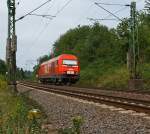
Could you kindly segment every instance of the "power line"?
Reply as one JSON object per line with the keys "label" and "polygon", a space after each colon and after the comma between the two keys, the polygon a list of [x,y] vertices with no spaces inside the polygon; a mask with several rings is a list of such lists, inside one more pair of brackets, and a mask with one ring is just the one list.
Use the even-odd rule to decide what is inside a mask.
{"label": "power line", "polygon": [[122,4],[118,4],[106,3],[98,2],[97,4],[107,5],[118,6],[131,6],[128,4],[124,4],[126,5]]}
{"label": "power line", "polygon": [[95,2],[96,5],[104,10],[119,20],[122,21],[120,18],[108,10],[103,7],[97,3]]}
{"label": "power line", "polygon": [[[49,6],[47,10],[43,12],[43,14],[48,14],[50,10],[54,6],[54,3],[57,1],[52,0],[50,8]],[[38,35],[41,35],[37,33],[37,34],[35,35],[35,31],[34,34],[31,35],[32,38],[34,36],[36,38],[36,41],[38,38],[36,38]],[[23,54],[20,55],[18,60],[20,60],[22,58]],[[42,26],[39,31],[41,31],[42,30]],[[31,41],[34,42],[35,40]],[[43,24],[41,23],[41,24]],[[30,49],[29,50],[30,51]],[[51,20],[51,19],[50,19]],[[42,21],[43,22],[43,21]],[[39,27],[38,27],[39,28]],[[35,36],[34,35],[35,35]],[[34,39],[34,38],[33,38]],[[27,48],[26,49],[27,49]],[[27,51],[27,50],[26,51]]]}
{"label": "power line", "polygon": [[[128,6],[124,7],[114,12],[113,14],[116,14],[126,9],[127,7]],[[107,19],[109,17],[113,15],[110,14],[103,19]]]}
{"label": "power line", "polygon": [[[105,17],[101,19],[90,18],[86,18],[91,21],[96,21],[94,22],[99,21],[117,21],[118,19],[110,18],[110,19],[108,18],[112,16],[112,14],[110,14]],[[124,6],[124,7],[114,12],[113,14],[115,14],[124,10],[129,6]],[[115,5],[116,5],[116,4],[115,3]],[[118,5],[118,4],[117,3],[117,5]],[[120,5],[120,4],[119,3],[119,5]],[[127,5],[127,4],[126,3],[126,5]],[[121,20],[119,20],[119,21],[120,21]]]}
{"label": "power line", "polygon": [[51,1],[52,0],[49,0],[45,2],[39,6],[28,13],[21,17],[16,20],[16,22],[22,19],[31,14],[35,11],[39,9]]}
{"label": "power line", "polygon": [[[55,13],[54,16],[57,17],[57,15],[61,13],[66,7],[67,6],[72,2],[70,1],[74,1],[73,0],[69,0],[69,2],[68,0],[64,6],[62,6],[62,8]],[[40,32],[36,38],[33,42],[37,41],[43,33],[45,29],[49,26],[49,24],[48,22]],[[35,44],[36,43],[31,43],[34,44],[30,47],[30,51],[32,46],[33,47]],[[52,18],[51,22],[53,20]]]}
{"label": "power line", "polygon": [[[48,8],[43,14],[47,14],[49,10],[53,7],[55,1],[51,0],[53,4],[53,5]],[[19,57],[19,59],[17,61],[21,59],[23,55],[22,53]],[[33,37],[35,35],[33,34],[30,36]],[[22,0],[20,0],[20,1],[21,1]],[[51,19],[50,18],[50,20],[51,20]],[[29,48],[29,50],[30,50],[30,49]]]}
{"label": "power line", "polygon": [[50,15],[38,14],[28,14],[31,15],[40,16],[45,17],[49,17],[47,16],[51,17],[55,17],[57,16]]}
{"label": "power line", "polygon": [[91,18],[87,18],[88,20],[95,21],[107,20],[118,21],[118,19],[110,18],[112,19],[97,19]]}
{"label": "power line", "polygon": [[[56,16],[61,13],[65,8],[67,6],[72,2],[70,1],[74,1],[73,0],[69,0],[63,7],[62,5],[62,8],[56,12],[54,16],[58,17]],[[49,23],[45,24],[44,28],[43,28],[36,39],[39,39],[39,35],[40,37],[41,35],[44,31],[49,25]]]}
{"label": "power line", "polygon": [[65,7],[69,5],[73,0],[69,0],[60,10],[59,9],[55,15],[56,16],[62,11],[63,11]]}
{"label": "power line", "polygon": [[57,16],[50,15],[38,14],[30,14],[28,15],[34,16],[46,18],[51,20],[55,17]]}
{"label": "power line", "polygon": [[[110,14],[105,17],[101,19],[89,18],[87,18],[88,20],[93,21],[117,21],[119,19],[110,18],[109,20],[109,17],[113,16]],[[124,7],[114,12],[113,14],[117,14],[117,13],[122,11],[126,9],[128,6],[124,6]]]}

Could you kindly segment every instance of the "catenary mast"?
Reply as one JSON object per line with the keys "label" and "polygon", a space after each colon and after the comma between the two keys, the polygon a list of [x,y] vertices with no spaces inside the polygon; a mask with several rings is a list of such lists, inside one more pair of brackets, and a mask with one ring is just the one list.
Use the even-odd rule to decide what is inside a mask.
{"label": "catenary mast", "polygon": [[16,11],[15,4],[15,0],[7,0],[8,12],[8,36],[7,40],[6,53],[6,60],[8,67],[8,84],[12,87],[14,92],[16,92],[17,91],[16,86],[16,58],[17,44],[17,40],[15,26],[15,17]]}

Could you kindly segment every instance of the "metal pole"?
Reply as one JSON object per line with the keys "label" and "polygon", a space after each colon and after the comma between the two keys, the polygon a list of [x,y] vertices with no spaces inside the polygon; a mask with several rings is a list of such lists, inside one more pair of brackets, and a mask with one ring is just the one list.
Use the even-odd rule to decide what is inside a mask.
{"label": "metal pole", "polygon": [[15,28],[15,17],[16,11],[15,4],[15,0],[7,0],[8,12],[8,36],[7,40],[6,55],[6,59],[8,67],[8,83],[11,87],[12,86],[14,92],[17,92],[16,85],[16,58],[17,44],[17,40]]}
{"label": "metal pole", "polygon": [[130,49],[129,47],[131,62],[130,73],[130,77],[131,79],[135,79],[139,78],[139,72],[138,68],[139,60],[139,52],[138,37],[138,29],[137,22],[138,24],[137,19],[136,6],[136,2],[132,2],[131,5],[131,12],[130,27]]}

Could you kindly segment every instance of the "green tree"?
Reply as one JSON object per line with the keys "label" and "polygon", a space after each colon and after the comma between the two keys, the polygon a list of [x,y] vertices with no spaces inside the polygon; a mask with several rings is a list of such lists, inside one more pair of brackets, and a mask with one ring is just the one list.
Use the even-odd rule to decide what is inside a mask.
{"label": "green tree", "polygon": [[87,65],[97,61],[101,59],[112,60],[112,59],[119,62],[118,63],[122,61],[120,54],[122,53],[120,43],[120,41],[114,29],[109,29],[105,26],[96,23],[92,26],[81,26],[83,27],[78,26],[77,28],[73,29],[70,30],[60,37],[54,44],[54,53],[56,56],[61,54],[64,53],[74,54],[79,57],[80,63],[81,63],[81,67],[86,67]]}
{"label": "green tree", "polygon": [[4,61],[0,59],[0,74],[5,75],[7,70],[7,69],[6,65]]}
{"label": "green tree", "polygon": [[17,71],[16,72],[17,78],[18,80],[22,80],[25,79],[25,73],[23,69],[24,68],[18,68],[17,66]]}
{"label": "green tree", "polygon": [[49,60],[50,58],[50,56],[49,55],[45,55],[43,56],[42,56],[38,59],[39,63],[40,64],[44,62],[45,61]]}

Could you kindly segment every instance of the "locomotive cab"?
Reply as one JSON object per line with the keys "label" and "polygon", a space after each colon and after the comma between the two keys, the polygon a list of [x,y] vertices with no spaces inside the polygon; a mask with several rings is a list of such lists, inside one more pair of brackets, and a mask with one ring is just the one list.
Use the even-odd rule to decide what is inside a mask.
{"label": "locomotive cab", "polygon": [[62,80],[64,83],[71,82],[69,83],[74,83],[79,80],[79,64],[77,59],[62,59],[62,65],[61,63],[62,69],[61,67],[62,71]]}
{"label": "locomotive cab", "polygon": [[78,64],[77,60],[66,60],[66,59],[62,61],[62,64],[63,72],[68,75],[74,75],[78,73],[76,69],[78,69]]}

